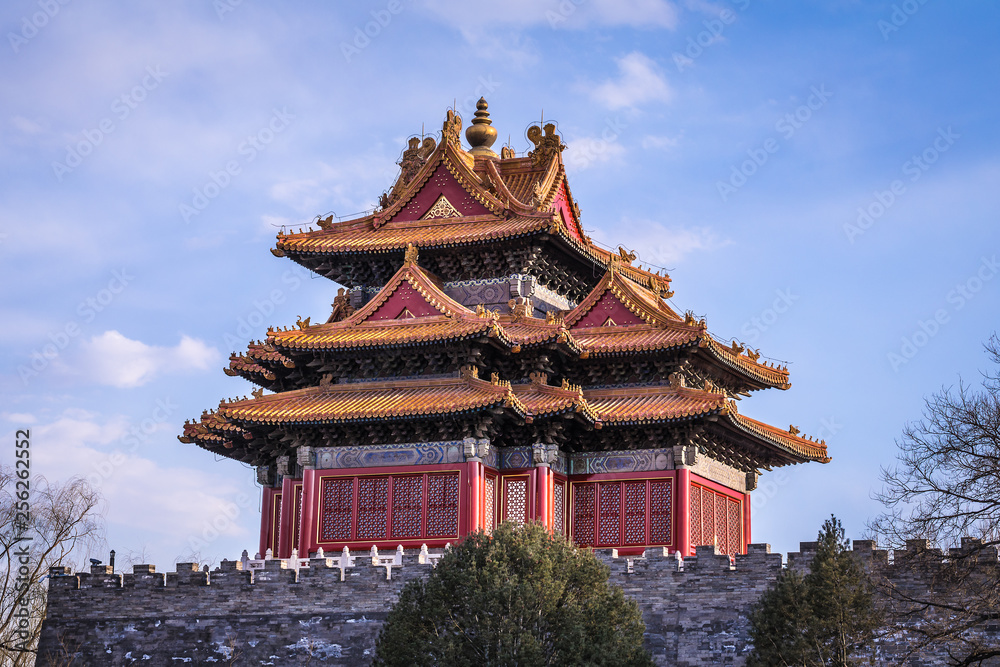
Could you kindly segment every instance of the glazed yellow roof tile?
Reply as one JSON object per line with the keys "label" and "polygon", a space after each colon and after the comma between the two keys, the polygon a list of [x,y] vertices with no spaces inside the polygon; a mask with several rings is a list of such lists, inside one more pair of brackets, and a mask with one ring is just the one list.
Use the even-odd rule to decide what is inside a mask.
{"label": "glazed yellow roof tile", "polygon": [[307,253],[382,252],[403,250],[410,244],[420,247],[450,247],[531,234],[547,229],[551,224],[551,217],[518,217],[503,219],[490,216],[479,216],[479,220],[467,218],[456,220],[440,219],[399,223],[390,222],[377,229],[370,223],[358,225],[335,225],[330,229],[280,236],[276,247],[281,250],[296,253]]}
{"label": "glazed yellow roof tile", "polygon": [[[545,169],[530,169],[515,171],[506,163],[514,161],[510,160],[501,162],[501,172],[506,186],[513,196],[523,202],[528,202],[532,198],[534,186],[544,175]],[[531,158],[518,158],[517,162],[530,166],[532,162]]]}
{"label": "glazed yellow roof tile", "polygon": [[830,461],[825,441],[818,442],[792,433],[762,422],[740,415],[734,410],[730,410],[727,416],[727,420],[745,431],[762,438],[783,449],[806,459],[826,463]]}
{"label": "glazed yellow roof tile", "polygon": [[474,320],[456,319],[442,317],[422,318],[413,322],[379,322],[375,325],[340,326],[336,323],[311,327],[305,330],[298,330],[274,332],[271,337],[275,344],[283,348],[306,350],[319,349],[347,349],[365,347],[382,347],[458,339],[488,335],[495,325],[488,320],[478,318]]}
{"label": "glazed yellow roof tile", "polygon": [[268,380],[275,380],[276,376],[270,369],[266,368],[242,355],[238,355],[234,353],[230,358],[230,366],[223,371],[228,375],[258,375]]}
{"label": "glazed yellow roof tile", "polygon": [[619,269],[615,268],[607,271],[595,288],[571,311],[565,317],[566,325],[571,326],[585,316],[600,300],[607,292],[611,292],[625,307],[650,325],[664,325],[670,323],[680,323],[681,319],[659,296],[621,275]]}
{"label": "glazed yellow roof tile", "polygon": [[353,349],[367,347],[376,348],[454,340],[486,336],[494,338],[509,346],[519,345],[526,347],[554,341],[566,342],[573,351],[580,352],[572,336],[561,326],[547,324],[542,320],[521,320],[516,323],[502,317],[498,320],[479,317],[470,312],[471,317],[453,318],[442,316],[417,318],[399,321],[392,320],[352,325],[341,322],[314,326],[303,330],[273,331],[269,334],[269,341],[280,348],[290,350]]}
{"label": "glazed yellow roof tile", "polygon": [[573,329],[572,334],[582,347],[594,354],[616,354],[663,349],[696,342],[711,356],[730,368],[742,373],[763,384],[786,389],[790,386],[787,369],[776,368],[760,363],[747,355],[722,344],[710,335],[702,322],[684,321],[658,296],[646,288],[620,275],[619,268],[607,272],[597,287],[566,316],[565,321],[570,326],[586,315],[599,301],[605,293],[610,292],[627,308],[646,322],[648,326],[637,325],[625,327],[592,327]]}
{"label": "glazed yellow roof tile", "polygon": [[583,415],[592,422],[599,421],[597,414],[589,404],[578,387],[570,388],[530,382],[531,383],[512,385],[515,394],[524,405],[531,416],[545,416],[564,412],[572,410]]}
{"label": "glazed yellow roof tile", "polygon": [[[483,335],[498,336],[502,334],[494,318],[481,317],[444,293],[437,278],[422,269],[414,261],[407,261],[374,298],[345,320],[284,331],[280,330],[269,331],[268,342],[281,349],[347,349],[367,347],[381,347],[457,339]],[[419,317],[405,320],[368,320],[380,308],[404,282],[413,287],[440,315]]]}
{"label": "glazed yellow roof tile", "polygon": [[[514,318],[510,316],[480,315],[470,310],[444,293],[438,280],[413,262],[407,262],[372,300],[345,320],[290,330],[271,330],[268,335],[268,343],[277,348],[287,350],[349,349],[425,343],[481,336],[493,337],[510,346],[529,346],[557,340],[568,343],[573,351],[579,351],[564,327],[535,318]],[[441,312],[441,316],[426,316],[405,320],[368,320],[391,296],[403,281],[408,282],[433,306]]]}
{"label": "glazed yellow roof tile", "polygon": [[506,336],[515,343],[526,346],[550,342],[554,340],[567,343],[575,352],[580,350],[573,337],[562,324],[549,324],[544,320],[536,318],[519,318],[515,319],[509,316],[500,316],[499,325]]}
{"label": "glazed yellow roof tile", "polygon": [[250,360],[259,362],[262,361],[281,364],[289,368],[294,366],[293,361],[273,347],[267,344],[251,343],[248,347],[246,358]]}
{"label": "glazed yellow roof tile", "polygon": [[726,404],[724,395],[688,388],[660,386],[584,390],[584,396],[604,424],[625,423],[647,423],[688,419],[726,410]]}
{"label": "glazed yellow roof tile", "polygon": [[713,337],[705,335],[702,346],[710,352],[712,356],[721,361],[728,366],[744,372],[761,382],[778,388],[785,389],[790,388],[788,368],[780,368],[763,364],[741,353],[734,352],[729,346],[724,345]]}
{"label": "glazed yellow roof tile", "polygon": [[480,410],[492,406],[505,405],[525,414],[525,408],[512,393],[509,384],[497,384],[473,378],[443,378],[369,382],[319,386],[220,405],[219,413],[227,418],[243,423],[282,424],[325,423],[401,418],[450,414]]}
{"label": "glazed yellow roof tile", "polygon": [[700,330],[685,326],[681,323],[664,327],[645,325],[613,327],[590,327],[577,329],[572,332],[574,338],[581,347],[595,356],[628,352],[639,352],[668,349],[695,343],[701,338],[702,334]]}

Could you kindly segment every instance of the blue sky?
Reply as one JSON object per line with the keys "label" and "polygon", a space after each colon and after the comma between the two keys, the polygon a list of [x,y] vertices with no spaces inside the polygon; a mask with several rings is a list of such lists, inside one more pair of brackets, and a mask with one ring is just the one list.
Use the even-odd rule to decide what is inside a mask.
{"label": "blue sky", "polygon": [[981,345],[997,327],[1000,188],[998,5],[991,3],[717,0],[589,0],[486,2],[416,0],[364,3],[270,3],[248,0],[113,3],[99,0],[12,0],[0,8],[0,269],[2,275],[1,462],[13,461],[14,429],[31,427],[34,471],[56,481],[80,474],[97,482],[105,496],[109,545],[119,551],[142,550],[163,569],[194,550],[213,561],[256,549],[259,513],[253,470],[175,440],[185,419],[253,387],[221,373],[230,352],[299,316],[326,317],[337,286],[267,252],[280,225],[304,226],[321,212],[346,216],[371,207],[395,178],[395,163],[410,134],[437,131],[452,103],[468,118],[478,96],[486,95],[499,136],[523,152],[527,125],[541,117],[555,121],[569,148],[564,156],[586,229],[598,241],[635,248],[642,262],[671,269],[675,308],[705,315],[714,334],[740,340],[790,365],[793,388],[756,394],[739,405],[743,414],[826,438],[834,462],[792,467],[764,476],[754,504],[754,538],[785,552],[814,537],[824,518],[835,512],[856,538],[878,506],[870,497],[905,422],[919,417],[925,396],[963,377],[974,383],[987,360]]}

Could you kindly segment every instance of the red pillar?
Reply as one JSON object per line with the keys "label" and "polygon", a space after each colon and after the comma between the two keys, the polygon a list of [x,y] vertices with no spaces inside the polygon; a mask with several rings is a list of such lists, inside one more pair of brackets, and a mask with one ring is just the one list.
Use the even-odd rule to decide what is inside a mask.
{"label": "red pillar", "polygon": [[676,473],[676,509],[675,513],[676,525],[676,549],[685,557],[691,555],[690,524],[690,470],[686,468],[677,468]]}
{"label": "red pillar", "polygon": [[482,481],[483,469],[482,463],[478,459],[474,459],[467,462],[467,473],[469,482],[468,486],[469,492],[468,533],[471,533],[482,528],[484,524],[482,514],[482,504],[483,485]]}
{"label": "red pillar", "polygon": [[316,526],[318,521],[316,514],[316,499],[318,491],[316,484],[316,473],[314,469],[307,468],[303,470],[302,487],[302,505],[299,535],[299,540],[296,546],[300,557],[304,558],[309,556],[310,551],[315,551]]}
{"label": "red pillar", "polygon": [[535,489],[535,511],[534,516],[535,520],[541,522],[548,530],[552,530],[551,494],[550,487],[551,470],[548,465],[539,465],[534,469]]}
{"label": "red pillar", "polygon": [[282,491],[279,532],[279,546],[278,553],[274,554],[274,558],[289,558],[293,546],[292,542],[293,526],[295,516],[294,505],[295,496],[294,489],[296,480],[288,476],[283,476],[281,490]]}
{"label": "red pillar", "polygon": [[744,494],[743,507],[743,522],[744,530],[743,539],[744,547],[743,552],[746,553],[745,545],[751,544],[751,498],[750,493]]}
{"label": "red pillar", "polygon": [[267,549],[271,547],[271,539],[272,531],[277,531],[279,522],[275,522],[274,511],[275,496],[280,493],[280,490],[272,487],[262,487],[261,515],[261,526],[259,542],[259,554],[264,557]]}
{"label": "red pillar", "polygon": [[555,497],[554,492],[555,483],[554,474],[549,467],[548,482],[548,496],[549,500],[548,507],[548,517],[547,519],[550,530],[554,530],[555,523],[554,518],[555,506],[554,501]]}

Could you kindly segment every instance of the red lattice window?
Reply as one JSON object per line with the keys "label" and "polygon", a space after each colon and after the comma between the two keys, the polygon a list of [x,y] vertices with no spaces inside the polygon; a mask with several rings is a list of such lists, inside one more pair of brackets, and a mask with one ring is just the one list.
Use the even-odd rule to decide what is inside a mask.
{"label": "red lattice window", "polygon": [[740,501],[706,487],[692,484],[690,498],[690,530],[692,546],[709,545],[717,544],[721,553],[732,554],[741,553],[743,549],[742,506]]}
{"label": "red lattice window", "polygon": [[624,497],[624,545],[641,545],[646,544],[647,490],[647,485],[645,481],[623,483]]}
{"label": "red lattice window", "polygon": [[357,532],[356,539],[382,539],[386,537],[388,503],[388,495],[389,477],[367,477],[359,479]]}
{"label": "red lattice window", "polygon": [[458,474],[446,474],[444,475],[428,475],[428,484],[427,535],[431,537],[458,536],[459,511],[459,481]]}
{"label": "red lattice window", "polygon": [[385,540],[390,539],[396,540],[441,537],[458,537],[460,510],[460,474],[456,472],[321,478],[319,496],[318,538],[320,543]]}
{"label": "red lattice window", "polygon": [[324,479],[321,488],[321,506],[320,541],[328,541],[351,540],[354,487],[354,478],[335,478],[333,479]]}
{"label": "red lattice window", "polygon": [[621,501],[622,491],[620,482],[607,482],[598,484],[599,517],[598,528],[598,543],[606,545],[618,545],[620,538],[621,514]]}
{"label": "red lattice window", "polygon": [[654,481],[650,483],[650,542],[654,544],[668,544],[672,542],[672,481],[666,481]]}
{"label": "red lattice window", "polygon": [[553,492],[553,531],[557,534],[565,535],[565,517],[566,513],[565,502],[566,483],[557,481],[554,485]]}
{"label": "red lattice window", "polygon": [[589,483],[573,484],[573,520],[572,529],[574,541],[579,545],[593,545],[595,534],[596,489],[594,484]]}
{"label": "red lattice window", "polygon": [[392,507],[393,511],[392,515],[391,534],[393,538],[413,538],[421,536],[421,526],[423,499],[423,477],[419,475],[393,477],[392,484],[393,496]]}

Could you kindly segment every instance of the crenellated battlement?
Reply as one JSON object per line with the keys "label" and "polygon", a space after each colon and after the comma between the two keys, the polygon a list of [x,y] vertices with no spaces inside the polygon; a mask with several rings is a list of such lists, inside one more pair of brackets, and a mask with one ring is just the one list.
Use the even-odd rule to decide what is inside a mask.
{"label": "crenellated battlement", "polygon": [[[243,657],[235,664],[292,664],[309,658],[328,665],[367,664],[382,623],[407,581],[427,576],[445,550],[402,550],[385,553],[375,549],[302,558],[223,561],[213,572],[200,569],[196,563],[177,563],[173,572],[157,572],[153,565],[134,565],[132,573],[115,573],[106,565],[92,566],[89,572],[73,573],[67,568],[51,569],[48,616],[44,624],[39,654],[42,660],[64,648],[86,664],[126,665],[140,657],[143,665],[166,665],[189,660],[194,664],[229,663],[234,655]],[[750,544],[747,553],[730,558],[711,546],[696,548],[696,556],[682,559],[664,549],[649,549],[641,556],[619,556],[615,549],[595,549],[595,555],[610,567],[610,580],[639,602],[647,627],[646,642],[658,664],[695,665],[743,663],[748,652],[748,610],[775,581],[786,563],[765,544]],[[927,591],[942,585],[941,570],[952,559],[970,553],[977,544],[969,540],[947,554],[919,540],[908,543],[906,551],[884,552],[868,541],[856,541],[853,553],[874,571],[909,590]],[[807,571],[816,547],[815,542],[802,542],[799,551],[788,554],[787,567]],[[998,568],[996,549],[980,551],[977,567]],[[905,650],[897,641],[888,652]]]}

